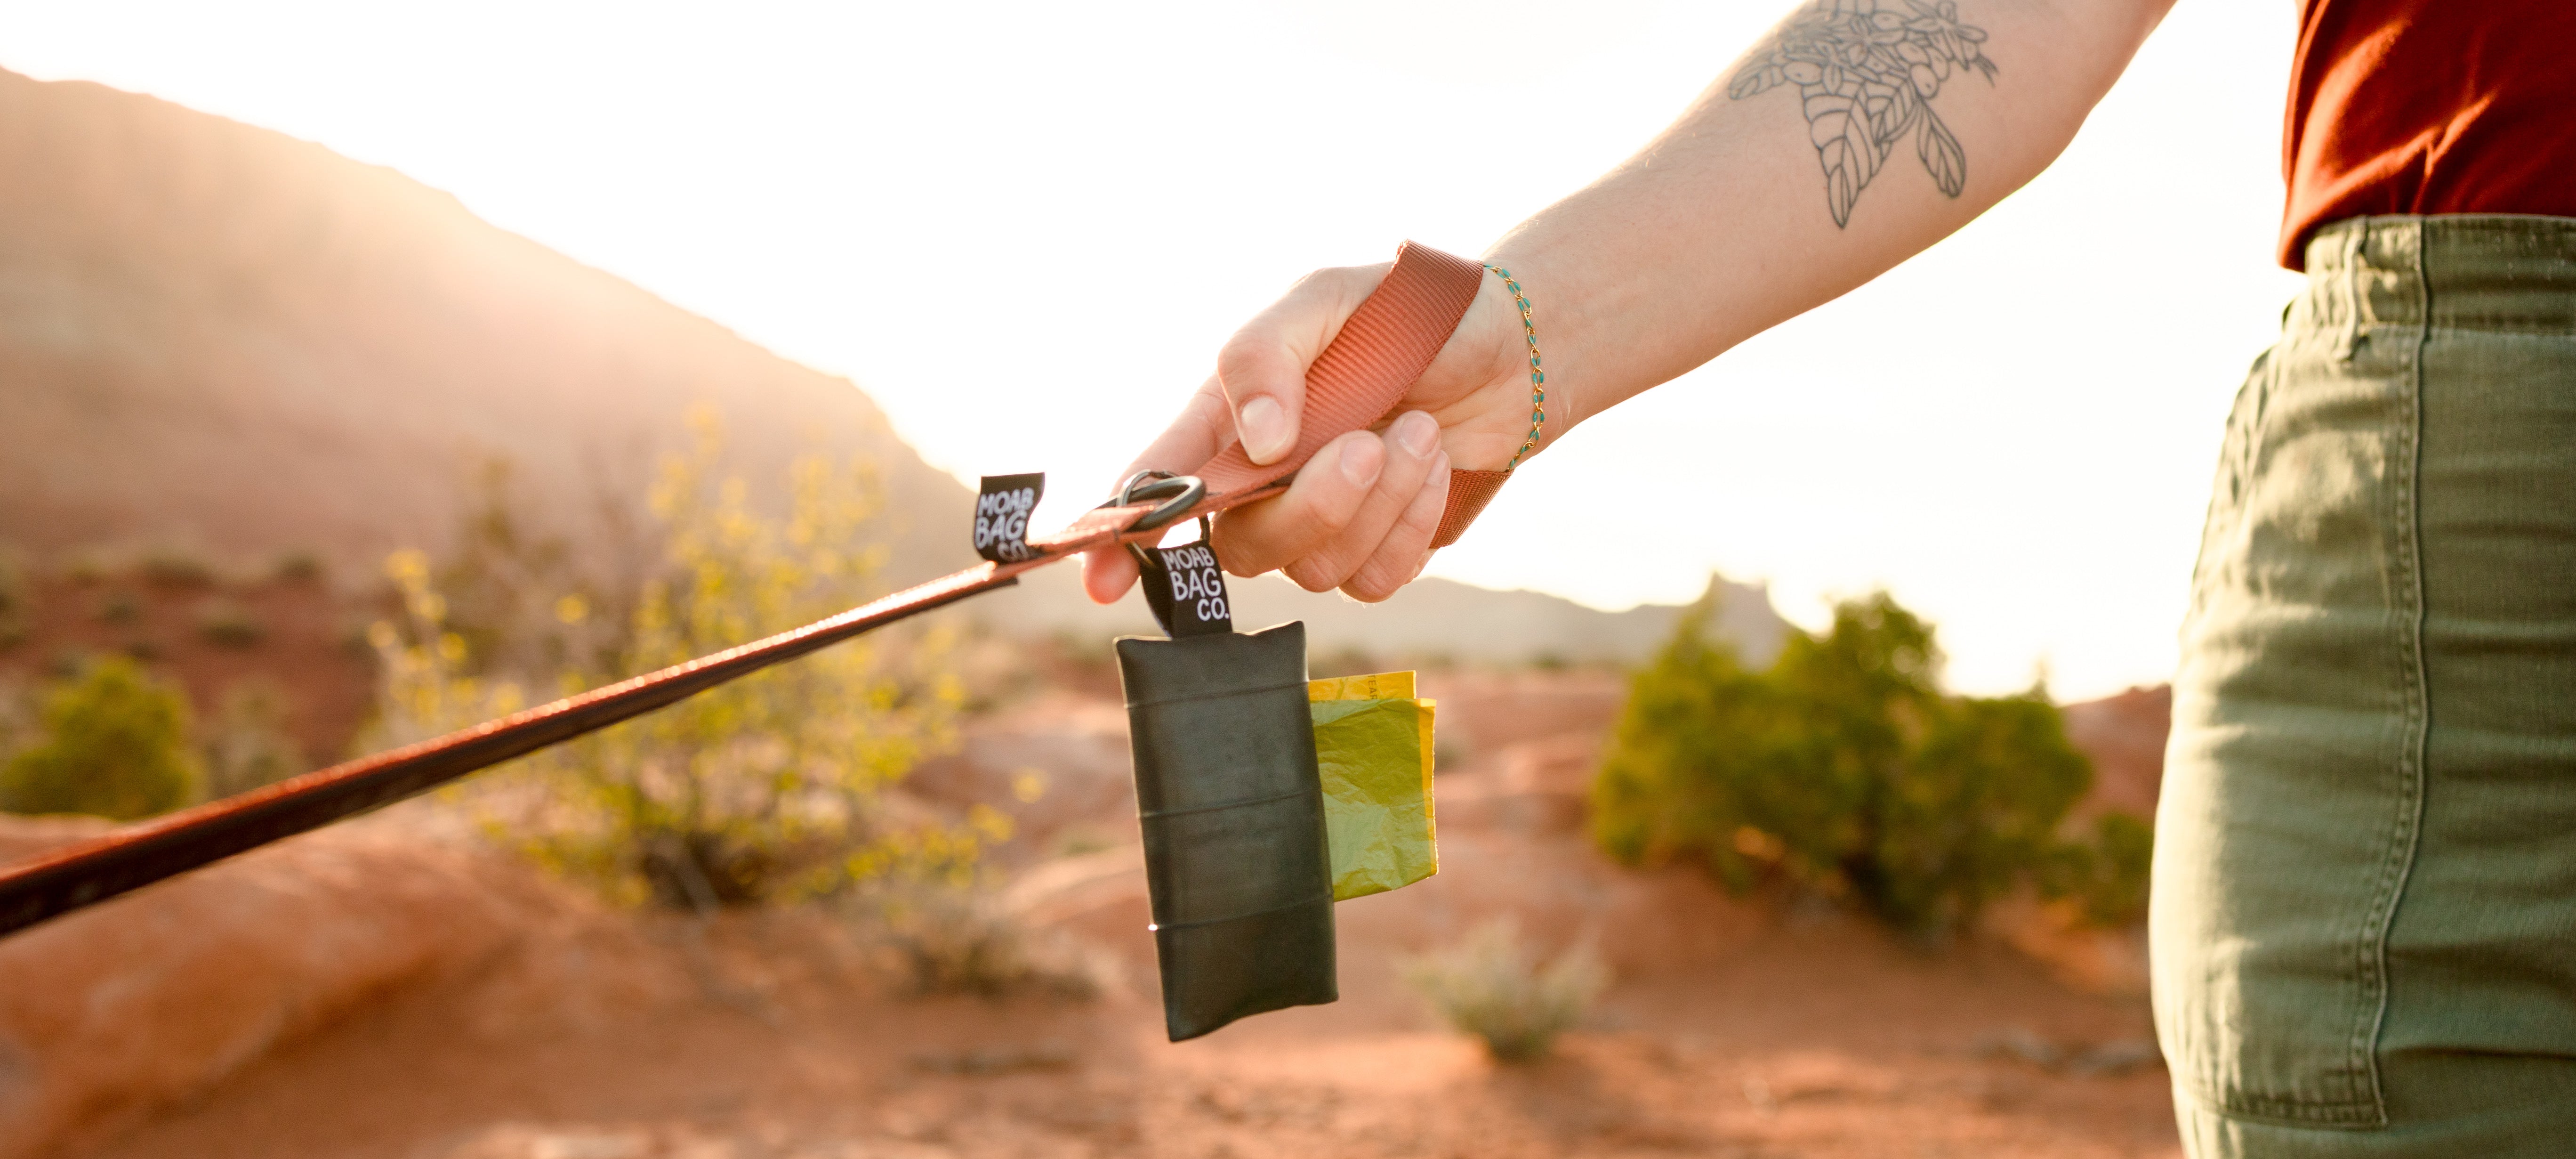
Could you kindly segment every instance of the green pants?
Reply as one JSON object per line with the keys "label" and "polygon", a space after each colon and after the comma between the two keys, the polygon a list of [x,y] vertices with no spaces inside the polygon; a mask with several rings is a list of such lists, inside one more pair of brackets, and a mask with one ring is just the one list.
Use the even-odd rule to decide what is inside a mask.
{"label": "green pants", "polygon": [[2193,1156],[2576,1156],[2576,219],[2514,216],[2360,218],[2327,227],[2308,247],[2309,287],[2287,312],[2281,341],[2255,364],[2233,408],[2194,580],[2158,824],[2151,923],[2156,1011],[2186,1147]]}

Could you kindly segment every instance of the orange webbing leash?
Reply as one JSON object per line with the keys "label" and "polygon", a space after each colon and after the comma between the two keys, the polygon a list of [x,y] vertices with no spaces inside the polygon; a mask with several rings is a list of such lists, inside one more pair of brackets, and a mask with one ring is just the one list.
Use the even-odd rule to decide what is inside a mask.
{"label": "orange webbing leash", "polygon": [[[989,562],[891,595],[812,625],[531,709],[437,738],[305,774],[264,788],[175,813],[0,868],[0,935],[227,857],[426,791],[459,777],[637,716],[739,677],[914,615],[1017,582],[1019,574],[1096,548],[1159,541],[1167,524],[1276,496],[1292,473],[1329,439],[1382,422],[1443,346],[1479,289],[1483,271],[1479,264],[1407,242],[1386,278],[1361,305],[1310,369],[1301,436],[1292,453],[1271,466],[1255,466],[1233,446],[1201,470],[1206,497],[1141,531],[1134,526],[1156,508],[1143,504],[1095,508],[1061,531],[1028,540],[1033,556],[1010,564]],[[1504,473],[1455,471],[1436,545],[1452,543],[1490,497]]]}

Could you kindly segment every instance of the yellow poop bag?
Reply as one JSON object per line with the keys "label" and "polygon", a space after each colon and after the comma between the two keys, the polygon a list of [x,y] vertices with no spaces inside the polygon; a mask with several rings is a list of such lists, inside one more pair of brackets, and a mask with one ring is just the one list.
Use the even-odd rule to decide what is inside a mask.
{"label": "yellow poop bag", "polygon": [[1435,874],[1437,867],[1432,796],[1434,701],[1415,699],[1414,672],[1397,672],[1314,680],[1309,683],[1309,704],[1325,807],[1335,901],[1398,889]]}

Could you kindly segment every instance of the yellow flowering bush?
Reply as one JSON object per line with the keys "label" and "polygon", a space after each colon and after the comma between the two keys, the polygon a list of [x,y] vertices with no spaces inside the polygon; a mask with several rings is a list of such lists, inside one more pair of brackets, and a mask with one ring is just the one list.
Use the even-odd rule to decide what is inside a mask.
{"label": "yellow flowering bush", "polygon": [[[817,895],[887,874],[970,875],[981,847],[1009,836],[1009,817],[980,808],[961,825],[893,815],[883,794],[921,759],[951,742],[962,689],[943,662],[950,643],[939,630],[880,632],[744,678],[522,761],[520,772],[462,792],[489,834],[569,876],[596,882],[616,899],[700,910]],[[599,648],[556,649],[566,666],[553,676],[553,695],[574,693],[802,626],[873,597],[883,507],[871,472],[810,457],[792,464],[786,514],[763,514],[742,479],[721,475],[722,433],[712,417],[698,416],[693,450],[666,460],[650,499],[664,541],[661,563],[629,598],[603,600],[588,592],[554,593],[539,603],[566,632],[608,642]],[[403,552],[388,569],[403,597],[403,620],[378,623],[369,634],[384,664],[384,743],[398,743],[464,726],[527,704],[521,683],[477,671],[469,634],[451,623],[425,556]],[[590,624],[601,605],[632,607],[622,624]]]}

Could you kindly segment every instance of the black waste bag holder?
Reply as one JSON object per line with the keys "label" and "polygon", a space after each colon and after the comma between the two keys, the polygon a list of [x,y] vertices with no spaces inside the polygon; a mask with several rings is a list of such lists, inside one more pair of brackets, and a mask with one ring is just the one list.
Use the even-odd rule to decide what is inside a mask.
{"label": "black waste bag holder", "polygon": [[1304,625],[1293,622],[1256,633],[1217,632],[1162,639],[1127,637],[1115,643],[1129,716],[1138,802],[1167,1027],[1173,1042],[1204,1035],[1242,1017],[1285,1007],[1333,1002],[1338,998],[1329,846],[1308,702]]}

